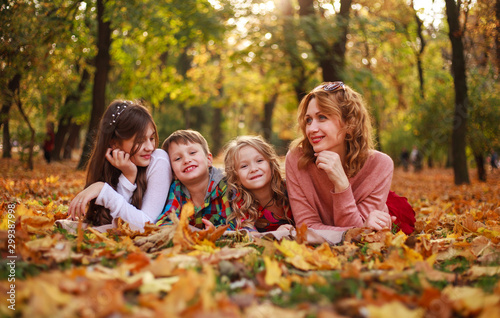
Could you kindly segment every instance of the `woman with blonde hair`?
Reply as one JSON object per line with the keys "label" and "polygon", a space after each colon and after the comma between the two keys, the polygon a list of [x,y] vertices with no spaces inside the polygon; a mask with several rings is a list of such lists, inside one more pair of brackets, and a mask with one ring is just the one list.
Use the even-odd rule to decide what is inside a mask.
{"label": "woman with blonde hair", "polygon": [[[286,158],[286,175],[290,201],[294,219],[298,226],[304,222],[309,228],[328,230],[344,230],[354,227],[367,227],[375,229],[390,228],[393,220],[404,232],[411,232],[415,221],[413,210],[406,200],[390,192],[394,164],[392,159],[387,155],[373,149],[372,130],[369,114],[361,95],[342,82],[330,82],[321,84],[304,97],[299,105],[298,120],[301,136],[293,142]],[[396,206],[391,216],[388,206]]]}

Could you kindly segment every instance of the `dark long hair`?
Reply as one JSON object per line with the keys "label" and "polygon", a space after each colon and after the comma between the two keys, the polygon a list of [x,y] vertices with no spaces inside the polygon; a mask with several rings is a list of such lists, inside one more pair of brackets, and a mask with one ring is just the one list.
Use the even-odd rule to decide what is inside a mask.
{"label": "dark long hair", "polygon": [[[155,148],[158,148],[158,138],[157,129],[153,119],[147,108],[143,106],[140,102],[135,101],[115,100],[109,105],[102,118],[98,130],[94,147],[89,162],[87,169],[86,187],[96,182],[100,181],[108,183],[112,188],[116,190],[121,171],[110,164],[105,155],[108,148],[115,143],[120,143],[124,140],[134,138],[134,144],[131,150],[130,156],[132,157],[140,148],[142,144],[149,136],[145,136],[149,123],[153,126],[155,138]],[[86,215],[85,222],[95,226],[112,223],[112,218],[108,209],[96,204],[95,199],[90,202]],[[132,196],[132,200],[131,204],[140,209],[142,205],[142,199],[147,188],[146,171],[147,167],[138,167],[136,182],[137,187]]]}

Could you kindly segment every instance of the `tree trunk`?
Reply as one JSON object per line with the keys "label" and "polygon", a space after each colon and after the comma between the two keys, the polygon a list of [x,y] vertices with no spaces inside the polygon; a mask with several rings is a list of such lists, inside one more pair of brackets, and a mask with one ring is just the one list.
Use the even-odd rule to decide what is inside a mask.
{"label": "tree trunk", "polygon": [[29,153],[27,162],[29,171],[34,169],[33,158],[33,154],[35,142],[35,131],[30,122],[28,117],[24,111],[20,97],[19,88],[16,95],[17,97],[16,103],[18,107],[18,109],[21,115],[25,121],[30,131],[30,134]]}
{"label": "tree trunk", "polygon": [[262,123],[263,132],[263,136],[266,141],[270,142],[272,134],[272,121],[273,113],[279,94],[278,92],[274,92],[272,96],[270,97],[268,101],[265,102],[264,107],[264,115]]}
{"label": "tree trunk", "polygon": [[53,159],[57,161],[61,160],[61,153],[65,144],[67,144],[66,137],[72,124],[71,122],[73,117],[70,113],[69,109],[77,105],[80,101],[82,95],[86,88],[88,82],[90,78],[90,73],[84,67],[80,81],[76,90],[66,97],[62,110],[66,113],[64,113],[59,121],[57,132],[55,136],[55,142],[54,149],[52,153]]}
{"label": "tree trunk", "polygon": [[94,77],[93,94],[93,102],[89,126],[85,140],[80,161],[77,168],[81,169],[85,168],[91,153],[93,147],[94,139],[101,118],[104,113],[106,105],[106,88],[110,66],[110,52],[109,52],[111,44],[111,22],[109,21],[104,22],[105,0],[97,0],[98,37],[97,42],[98,51],[95,62],[96,68]]}
{"label": "tree trunk", "polygon": [[9,103],[5,102],[2,107],[0,117],[1,121],[1,125],[3,125],[3,138],[2,142],[3,150],[2,157],[5,158],[10,158],[12,157],[11,150],[10,133],[9,124],[9,120],[8,115],[10,111],[11,105],[11,103]]}
{"label": "tree trunk", "polygon": [[72,117],[69,115],[63,115],[59,120],[57,127],[57,133],[55,134],[54,145],[54,149],[52,152],[52,160],[56,161],[60,161],[61,159],[61,151],[62,151],[66,136],[69,130],[71,119]]}
{"label": "tree trunk", "polygon": [[333,61],[332,65],[333,71],[331,74],[331,78],[327,79],[323,75],[324,81],[332,81],[341,80],[343,73],[345,65],[345,58],[347,38],[348,30],[350,19],[350,11],[352,3],[352,0],[341,0],[341,5],[339,14],[338,19],[338,25],[341,31],[340,34],[340,38],[334,42],[333,47]]}
{"label": "tree trunk", "polygon": [[[191,67],[192,60],[192,56],[188,55],[188,51],[191,45],[187,44],[182,50],[176,63],[176,69],[178,74],[182,76],[183,80],[186,80],[187,77],[187,73]],[[192,129],[192,120],[191,116],[192,110],[186,106],[184,102],[180,102],[179,107],[184,115],[185,125],[185,129]]]}
{"label": "tree trunk", "polygon": [[423,36],[422,28],[423,24],[422,20],[419,18],[417,13],[413,6],[413,0],[411,5],[414,12],[415,18],[417,25],[417,33],[418,37],[420,40],[420,47],[417,53],[416,52],[417,64],[417,68],[419,76],[420,91],[420,95],[422,99],[426,99],[425,98],[424,79],[422,63],[422,57],[426,44],[425,38]]}
{"label": "tree trunk", "polygon": [[3,151],[2,158],[12,158],[11,149],[11,145],[9,125],[9,118],[8,116],[12,105],[14,101],[15,94],[20,89],[20,84],[21,74],[17,73],[8,83],[8,93],[5,98],[2,107],[0,117],[1,123],[3,126]]}
{"label": "tree trunk", "polygon": [[303,24],[303,29],[306,34],[307,39],[317,59],[322,70],[323,81],[333,81],[342,80],[342,76],[345,62],[345,54],[349,21],[349,16],[352,0],[341,0],[341,4],[340,11],[338,15],[338,24],[340,37],[334,41],[333,45],[329,45],[326,39],[320,37],[321,32],[318,27],[313,5],[314,0],[299,0],[300,9],[299,12]]}
{"label": "tree trunk", "polygon": [[[220,67],[219,72],[217,79],[218,95],[216,98],[217,100],[216,105],[213,109],[213,124],[211,127],[212,149],[214,156],[217,156],[223,147],[223,136],[221,127],[223,122],[223,111],[222,106],[224,98],[224,87],[223,83],[224,79],[222,63],[219,63]],[[214,60],[220,61],[220,56],[221,55],[217,54],[214,56]]]}
{"label": "tree trunk", "polygon": [[497,72],[499,72],[500,74],[500,0],[496,0],[495,12],[496,14],[496,33],[495,37],[496,53],[496,60]]}
{"label": "tree trunk", "polygon": [[214,156],[217,156],[221,150],[223,146],[223,138],[221,126],[222,122],[223,115],[222,112],[222,108],[218,107],[214,107],[213,110],[213,118],[212,122],[213,124],[211,132],[212,142],[212,152]]}
{"label": "tree trunk", "polygon": [[71,159],[71,155],[74,148],[75,149],[76,144],[79,138],[79,134],[82,126],[72,122],[69,128],[69,134],[64,145],[64,148],[63,159]]}
{"label": "tree trunk", "polygon": [[486,182],[487,178],[485,166],[485,162],[483,154],[480,152],[476,153],[474,153],[474,157],[477,168],[478,177],[479,181]]}
{"label": "tree trunk", "polygon": [[293,86],[297,100],[297,106],[306,94],[307,90],[306,86],[308,77],[304,63],[299,51],[297,48],[297,37],[296,28],[294,24],[292,0],[282,0],[281,4],[283,19],[284,48],[291,70]]}
{"label": "tree trunk", "polygon": [[189,109],[185,107],[184,102],[180,102],[178,106],[182,113],[183,113],[184,121],[184,129],[190,129],[191,127],[191,120],[190,111]]}
{"label": "tree trunk", "polygon": [[466,153],[465,151],[466,145],[468,101],[466,78],[466,70],[462,37],[463,37],[463,30],[461,30],[459,22],[459,10],[454,0],[446,0],[446,11],[449,28],[449,36],[452,47],[452,72],[454,80],[455,96],[455,109],[453,121],[452,144],[454,179],[455,184],[469,184],[470,182],[468,173]]}

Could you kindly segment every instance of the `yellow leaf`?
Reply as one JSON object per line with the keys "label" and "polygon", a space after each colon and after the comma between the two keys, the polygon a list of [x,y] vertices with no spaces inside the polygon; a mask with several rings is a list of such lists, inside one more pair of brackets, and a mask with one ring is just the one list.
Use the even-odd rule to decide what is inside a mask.
{"label": "yellow leaf", "polygon": [[393,301],[394,302],[387,303],[381,306],[369,305],[366,307],[369,313],[368,316],[371,318],[402,317],[409,318],[417,318],[424,317],[425,311],[424,309],[420,308],[412,310],[413,309],[409,309],[403,304],[401,302]]}
{"label": "yellow leaf", "polygon": [[179,281],[179,277],[157,278],[155,279],[154,275],[150,271],[143,272],[135,276],[141,275],[138,277],[142,278],[142,284],[139,289],[140,293],[143,294],[149,293],[154,294],[158,294],[161,292],[170,292],[172,288],[172,285]]}
{"label": "yellow leaf", "polygon": [[483,308],[491,306],[497,304],[500,300],[500,295],[488,295],[484,293],[482,289],[466,286],[456,287],[452,286],[448,286],[443,289],[442,294],[447,296],[454,308],[456,310],[460,313],[466,315],[472,314],[480,312]]}
{"label": "yellow leaf", "polygon": [[213,254],[219,251],[220,249],[221,248],[217,248],[214,243],[210,241],[205,240],[203,241],[202,241],[200,245],[194,245],[191,247],[197,251],[190,252],[188,255],[200,255],[200,252],[203,252]]}
{"label": "yellow leaf", "polygon": [[407,236],[404,232],[400,231],[392,238],[390,245],[395,246],[401,247],[402,245],[403,247],[405,240],[406,242]]}
{"label": "yellow leaf", "polygon": [[494,266],[485,266],[487,267],[479,266],[472,266],[467,272],[468,275],[470,275],[470,278],[475,280],[476,279],[482,276],[489,276],[500,275],[500,267],[498,266],[492,267]]}
{"label": "yellow leaf", "polygon": [[59,181],[59,177],[57,176],[50,175],[50,176],[46,178],[46,182],[49,183],[53,183],[53,184]]}
{"label": "yellow leaf", "polygon": [[264,260],[266,271],[265,277],[265,281],[267,285],[272,286],[279,283],[282,273],[282,271],[280,267],[278,262],[274,260],[267,256],[264,256]]}
{"label": "yellow leaf", "polygon": [[33,251],[46,251],[50,249],[51,247],[57,243],[56,239],[49,236],[46,236],[46,237],[30,241],[25,243],[26,247]]}
{"label": "yellow leaf", "polygon": [[405,245],[403,245],[404,251],[405,249],[405,254],[408,265],[410,265],[410,266],[416,263],[416,262],[423,261],[423,256],[419,253],[413,249]]}

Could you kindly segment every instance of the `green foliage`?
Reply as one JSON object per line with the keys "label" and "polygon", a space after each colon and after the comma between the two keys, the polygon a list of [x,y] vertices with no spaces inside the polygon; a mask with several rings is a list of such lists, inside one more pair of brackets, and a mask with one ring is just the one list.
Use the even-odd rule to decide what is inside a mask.
{"label": "green foliage", "polygon": [[[43,264],[39,264],[16,260],[15,265],[15,274],[14,278],[23,280],[32,277],[39,275],[42,272],[47,270],[48,266]],[[11,267],[9,265],[9,259],[4,259],[0,261],[0,279],[6,281],[10,278],[12,279],[13,277],[9,275]]]}
{"label": "green foliage", "polygon": [[[112,28],[111,67],[107,89],[107,102],[117,98],[142,98],[148,103],[157,123],[161,141],[177,129],[192,128],[201,131],[216,151],[228,140],[237,135],[269,133],[272,141],[284,155],[289,141],[296,137],[295,124],[299,96],[321,82],[321,69],[310,43],[320,43],[319,47],[328,47],[339,39],[342,22],[338,17],[338,5],[325,1],[315,2],[316,16],[300,17],[296,7],[264,1],[203,1],[199,0],[143,1],[106,1],[105,16]],[[422,47],[417,31],[414,9],[404,0],[358,1],[352,6],[347,37],[346,58],[343,80],[363,94],[370,109],[381,149],[397,161],[402,148],[418,145],[424,154],[442,163],[448,155],[452,125],[454,96],[453,81],[450,71],[451,55],[445,20],[424,21],[425,50],[421,56],[424,76],[424,97],[420,96],[420,87],[417,69],[417,54]],[[10,1],[0,6],[1,71],[0,78],[0,101],[11,104],[7,83],[16,74],[21,74],[21,88],[19,97],[41,141],[46,120],[56,121],[68,114],[74,122],[85,126],[89,119],[92,100],[92,80],[95,69],[92,61],[97,53],[96,3],[92,1]],[[492,60],[491,29],[495,19],[484,13],[492,11],[492,4],[479,0],[470,5],[470,21],[467,26],[468,80],[470,106],[468,143],[474,153],[484,153],[490,149],[499,147],[499,89]],[[11,138],[23,144],[29,139],[28,129],[14,107],[10,110]],[[78,103],[64,103],[76,89],[84,69],[90,72],[90,81]],[[263,130],[264,105],[274,95],[278,96],[273,112],[271,132]],[[417,12],[422,19],[428,11],[426,7]],[[216,117],[216,110],[222,113],[221,118]]]}
{"label": "green foliage", "polygon": [[488,293],[492,293],[500,280],[500,276],[499,275],[495,275],[493,276],[483,276],[479,278],[475,284],[475,287],[479,287],[483,289],[484,291]]}
{"label": "green foliage", "polygon": [[496,75],[493,66],[485,72],[472,71],[470,83],[470,108],[468,142],[475,153],[485,153],[492,149],[500,147],[500,142],[498,136],[500,136],[500,112],[498,108],[500,104],[500,96],[498,93],[500,90],[500,86],[498,82],[495,78]]}
{"label": "green foliage", "polygon": [[356,297],[361,297],[360,293],[363,288],[366,288],[365,281],[351,278],[342,279],[338,272],[332,272],[324,276],[327,281],[325,285],[319,284],[306,285],[293,283],[290,292],[285,292],[281,291],[270,298],[274,304],[283,307],[291,307],[301,303],[329,304],[341,298]]}
{"label": "green foliage", "polygon": [[456,257],[449,260],[444,261],[439,264],[438,263],[438,268],[443,271],[448,272],[459,273],[459,274],[463,273],[470,268],[471,264],[470,265],[470,261],[463,257]]}

